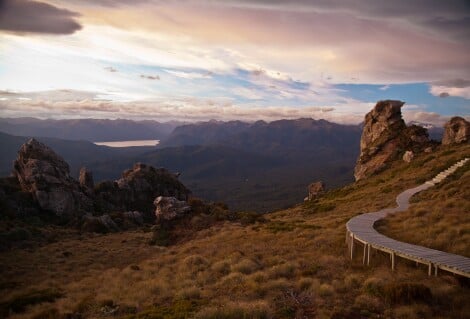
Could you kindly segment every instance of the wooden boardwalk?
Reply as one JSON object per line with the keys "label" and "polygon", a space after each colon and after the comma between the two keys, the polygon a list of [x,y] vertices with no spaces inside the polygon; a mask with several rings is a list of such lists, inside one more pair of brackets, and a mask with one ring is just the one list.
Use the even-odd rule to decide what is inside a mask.
{"label": "wooden boardwalk", "polygon": [[[460,167],[466,164],[470,159],[465,158],[446,170],[440,173],[433,179],[417,187],[406,190],[397,196],[396,202],[399,205],[395,208],[388,208],[376,212],[359,215],[349,220],[346,225],[347,230],[346,235],[346,240],[348,244],[351,259],[353,258],[355,250],[362,247],[363,253],[363,263],[369,265],[371,248],[388,253],[389,253],[391,258],[392,270],[394,270],[397,256],[420,263],[424,264],[428,266],[428,274],[431,275],[434,269],[434,274],[437,275],[439,269],[470,278],[470,258],[424,247],[410,244],[398,241],[385,236],[375,230],[374,225],[377,221],[391,214],[402,211],[407,210],[409,206],[409,199],[415,194],[421,191],[429,188],[440,182]],[[361,243],[360,247],[357,243]]]}

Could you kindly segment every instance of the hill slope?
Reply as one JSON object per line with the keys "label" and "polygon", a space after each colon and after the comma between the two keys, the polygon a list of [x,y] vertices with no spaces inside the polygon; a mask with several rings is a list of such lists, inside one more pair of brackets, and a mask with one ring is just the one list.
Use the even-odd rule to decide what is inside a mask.
{"label": "hill slope", "polygon": [[[331,190],[318,200],[282,211],[265,215],[266,219],[244,223],[223,222],[201,231],[194,228],[205,216],[196,216],[180,229],[181,238],[168,248],[152,247],[145,243],[151,235],[140,232],[130,232],[98,236],[69,237],[33,250],[19,250],[0,254],[3,274],[0,278],[0,285],[5,293],[3,303],[24,300],[34,289],[49,297],[52,290],[60,292],[62,298],[27,308],[22,318],[50,314],[57,316],[66,313],[84,317],[100,317],[116,308],[114,315],[119,318],[303,318],[464,318],[470,311],[468,303],[470,292],[467,284],[456,277],[444,274],[428,278],[425,267],[416,267],[414,263],[399,261],[395,272],[390,271],[388,255],[377,254],[372,260],[372,267],[363,266],[359,256],[354,262],[349,259],[344,238],[346,221],[356,214],[373,211],[393,205],[397,194],[430,178],[449,164],[470,155],[470,145],[441,147],[431,154],[419,154],[411,164],[400,161],[393,162],[390,168],[375,176],[339,189]],[[427,196],[452,200],[452,181],[448,180],[438,187],[429,189]],[[458,200],[462,207],[469,207],[469,197]],[[427,237],[425,233],[416,233],[419,238]],[[452,229],[443,228],[444,232],[453,233]],[[443,214],[441,218],[454,218]]]}

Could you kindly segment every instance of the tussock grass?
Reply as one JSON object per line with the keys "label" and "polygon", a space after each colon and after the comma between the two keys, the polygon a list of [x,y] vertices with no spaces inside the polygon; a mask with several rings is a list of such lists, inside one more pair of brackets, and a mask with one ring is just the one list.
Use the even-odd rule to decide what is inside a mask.
{"label": "tussock grass", "polygon": [[[459,282],[455,277],[443,274],[437,277],[428,277],[424,268],[398,260],[396,273],[390,270],[388,256],[377,253],[373,255],[371,267],[364,267],[359,253],[353,261],[349,259],[345,243],[345,224],[352,216],[394,205],[396,195],[405,189],[416,185],[416,179],[433,177],[435,167],[470,154],[470,146],[437,149],[434,153],[420,155],[410,164],[398,161],[377,176],[327,193],[314,203],[301,204],[289,209],[265,215],[259,220],[250,215],[219,221],[208,228],[204,220],[195,220],[196,230],[179,229],[177,241],[165,247],[147,245],[153,233],[130,231],[116,234],[71,236],[53,243],[45,243],[36,249],[17,249],[0,253],[1,276],[0,283],[1,302],[36,287],[43,289],[55,287],[64,293],[63,297],[47,303],[30,304],[21,312],[11,315],[12,319],[45,318],[69,315],[84,318],[304,318],[464,318],[469,312],[469,288]],[[419,243],[431,239],[440,245],[450,242],[455,251],[468,250],[469,220],[464,217],[455,223],[449,220],[470,210],[460,199],[464,195],[462,179],[468,184],[467,173],[459,171],[460,176],[421,194],[411,210],[417,213],[402,218],[408,220],[398,226],[400,241],[413,236]],[[417,231],[430,223],[435,224],[425,231]],[[445,208],[445,213],[437,209],[440,205]],[[395,229],[390,222],[386,228]],[[117,309],[111,316],[107,312]]]}
{"label": "tussock grass", "polygon": [[[470,257],[470,214],[470,186],[470,163],[462,167],[439,184],[414,196],[410,209],[388,217],[378,225],[378,230],[390,237],[403,241]],[[470,155],[469,146],[464,146],[457,149],[444,150],[441,154],[442,162],[445,162],[444,169],[448,168],[460,159]]]}

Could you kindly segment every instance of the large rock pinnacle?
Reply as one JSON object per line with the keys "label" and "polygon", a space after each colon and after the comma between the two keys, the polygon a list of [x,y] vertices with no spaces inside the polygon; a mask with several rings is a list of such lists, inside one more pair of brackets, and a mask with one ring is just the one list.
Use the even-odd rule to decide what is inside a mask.
{"label": "large rock pinnacle", "polygon": [[70,170],[68,164],[50,148],[34,139],[31,139],[21,147],[14,165],[13,174],[18,180],[23,191],[31,193],[41,208],[45,210],[51,211],[58,216],[70,215],[74,215],[79,212],[90,211],[92,208],[92,201],[81,190],[78,182],[70,176]]}
{"label": "large rock pinnacle", "polygon": [[360,147],[361,151],[354,173],[356,181],[362,179],[380,171],[385,167],[387,163],[396,159],[406,151],[410,151],[419,152],[429,141],[426,129],[415,125],[407,127],[402,117],[401,109],[405,102],[394,100],[386,100],[377,102],[376,106],[365,117],[364,129],[361,138]]}

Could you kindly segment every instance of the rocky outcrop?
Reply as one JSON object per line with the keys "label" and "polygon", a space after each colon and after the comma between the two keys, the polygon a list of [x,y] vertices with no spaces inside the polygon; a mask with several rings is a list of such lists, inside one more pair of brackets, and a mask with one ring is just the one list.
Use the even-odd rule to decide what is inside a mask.
{"label": "rocky outcrop", "polygon": [[30,193],[41,209],[50,211],[59,216],[70,216],[85,212],[92,210],[93,206],[92,200],[84,193],[81,190],[79,183],[70,176],[70,170],[68,164],[50,148],[34,139],[31,139],[22,146],[14,163],[13,174],[17,179],[21,187],[22,191]]}
{"label": "rocky outcrop", "polygon": [[446,123],[444,127],[445,131],[442,140],[442,144],[445,145],[463,143],[470,143],[470,122],[466,121],[463,117],[453,117],[450,121]]}
{"label": "rocky outcrop", "polygon": [[[156,197],[163,198],[158,207],[158,218],[165,221],[180,217],[190,210],[189,206],[186,202],[191,193],[178,179],[176,175],[162,168],[156,168],[139,163],[135,164],[133,168],[125,171],[120,179],[113,181],[106,181],[94,186],[92,172],[85,168],[81,169],[78,181],[71,177],[68,164],[50,148],[34,139],[31,139],[21,147],[14,165],[13,176],[6,178],[0,178],[0,210],[3,215],[13,217],[33,215],[46,217],[48,221],[64,223],[77,226],[83,231],[98,232],[103,233],[131,229],[142,226],[146,222],[155,223],[155,212],[154,201]],[[44,214],[48,212],[53,214]]]}
{"label": "rocky outcrop", "polygon": [[191,207],[189,205],[186,201],[181,201],[173,197],[168,197],[160,196],[155,199],[154,204],[156,206],[155,215],[158,223],[163,223],[168,222],[182,217],[191,211]]}
{"label": "rocky outcrop", "polygon": [[152,215],[154,210],[153,202],[156,197],[161,196],[174,197],[180,200],[187,200],[191,193],[177,178],[174,174],[163,168],[157,168],[140,163],[136,163],[133,168],[124,172],[121,179],[113,182],[108,181],[100,184],[95,188],[95,193],[97,201],[104,211],[114,210],[117,211],[138,211]]}
{"label": "rocky outcrop", "polygon": [[385,100],[377,103],[373,110],[366,114],[363,132],[361,137],[360,148],[360,155],[354,173],[356,181],[360,180],[384,169],[388,163],[396,159],[406,151],[404,150],[410,150],[416,153],[420,152],[425,148],[429,146],[429,139],[427,131],[425,128],[415,125],[407,127],[402,118],[401,109],[405,102],[394,100]]}
{"label": "rocky outcrop", "polygon": [[80,170],[79,175],[79,182],[80,186],[90,192],[92,192],[94,187],[94,184],[93,175],[91,171],[84,167],[83,166]]}
{"label": "rocky outcrop", "polygon": [[308,187],[308,195],[306,199],[304,200],[313,200],[325,191],[325,186],[323,182],[322,181],[318,181],[318,182],[311,183]]}

